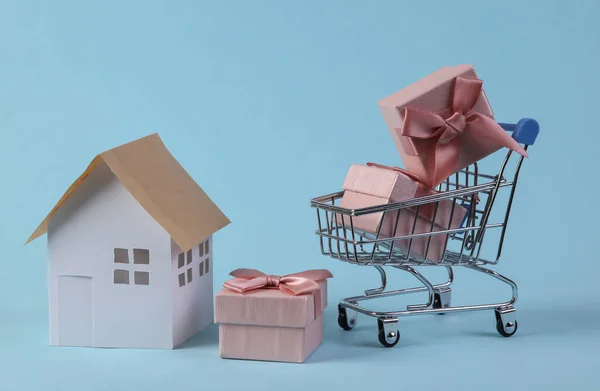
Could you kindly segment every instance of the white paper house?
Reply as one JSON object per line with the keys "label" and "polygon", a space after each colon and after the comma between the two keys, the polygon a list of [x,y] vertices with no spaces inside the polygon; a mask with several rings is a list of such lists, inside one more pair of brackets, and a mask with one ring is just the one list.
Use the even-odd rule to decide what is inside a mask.
{"label": "white paper house", "polygon": [[213,322],[213,275],[214,249],[211,235],[230,223],[228,219],[168,151],[156,133],[102,153],[93,160],[84,172],[70,187],[29,239],[27,243],[48,232],[50,341],[51,345],[126,348],[155,348],[172,349]]}

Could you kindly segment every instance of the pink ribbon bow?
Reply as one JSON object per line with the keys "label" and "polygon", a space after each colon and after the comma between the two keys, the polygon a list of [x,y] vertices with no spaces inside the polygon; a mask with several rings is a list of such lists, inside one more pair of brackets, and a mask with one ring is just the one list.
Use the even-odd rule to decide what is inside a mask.
{"label": "pink ribbon bow", "polygon": [[334,277],[329,271],[324,269],[310,270],[298,273],[290,274],[284,276],[268,275],[257,270],[253,269],[236,269],[229,274],[235,278],[224,283],[223,286],[228,289],[241,294],[260,289],[278,289],[286,293],[296,296],[311,293],[314,295],[314,299],[315,319],[319,316],[322,310],[321,305],[321,290],[318,281]]}
{"label": "pink ribbon bow", "polygon": [[526,157],[527,153],[520,144],[513,139],[499,124],[491,118],[473,110],[475,105],[481,94],[483,81],[476,79],[471,79],[456,77],[450,107],[441,111],[434,111],[412,107],[404,107],[404,120],[402,129],[395,129],[401,133],[401,145],[407,155],[423,157],[424,168],[430,177],[423,179],[429,187],[434,187],[456,171],[460,150],[460,137],[467,132],[478,138],[500,146],[504,146]]}

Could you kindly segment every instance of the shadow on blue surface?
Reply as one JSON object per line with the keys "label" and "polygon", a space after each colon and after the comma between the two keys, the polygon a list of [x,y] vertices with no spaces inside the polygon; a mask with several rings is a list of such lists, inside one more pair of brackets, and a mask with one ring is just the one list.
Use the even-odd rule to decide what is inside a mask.
{"label": "shadow on blue surface", "polygon": [[[375,320],[360,315],[357,327],[351,331],[343,331],[336,325],[337,312],[334,306],[325,310],[323,343],[306,362],[317,362],[356,359],[356,355],[365,356],[376,355],[396,349],[423,349],[441,342],[450,343],[455,339],[485,338],[489,340],[503,340],[495,330],[493,313],[489,311],[467,314],[453,314],[442,316],[419,316],[400,319],[399,325],[401,340],[395,348],[385,349],[377,341],[377,328]],[[600,312],[590,309],[599,307],[600,303],[570,307],[549,305],[542,307],[524,308],[518,307],[519,330],[512,340],[554,336],[558,339],[574,334],[592,334],[600,332]],[[28,349],[45,348],[49,346],[47,332],[48,324],[45,313],[33,313],[11,308],[0,308],[2,315],[0,319],[0,344],[3,348],[0,354],[9,354],[12,349]],[[180,346],[177,350],[218,349],[218,325],[213,324]]]}
{"label": "shadow on blue surface", "polygon": [[335,324],[336,310],[326,310],[326,326],[324,332],[323,345],[309,358],[308,363],[343,360],[356,360],[357,355],[368,360],[368,356],[387,355],[394,350],[400,349],[414,353],[418,350],[425,350],[439,344],[450,345],[463,342],[472,344],[489,343],[493,345],[504,342],[515,343],[519,340],[530,341],[539,338],[560,338],[575,334],[591,334],[600,332],[600,312],[589,310],[596,306],[562,307],[553,307],[519,308],[517,318],[519,322],[519,332],[508,342],[496,332],[493,312],[489,311],[466,314],[454,314],[442,316],[420,316],[400,319],[399,325],[401,340],[396,347],[390,349],[382,348],[377,339],[377,328],[375,320],[360,316],[358,325],[351,331],[343,331]]}
{"label": "shadow on blue surface", "polygon": [[214,346],[216,349],[218,346],[218,340],[219,336],[218,325],[212,324],[199,333],[188,340],[175,349],[192,349],[197,347],[201,347]]}

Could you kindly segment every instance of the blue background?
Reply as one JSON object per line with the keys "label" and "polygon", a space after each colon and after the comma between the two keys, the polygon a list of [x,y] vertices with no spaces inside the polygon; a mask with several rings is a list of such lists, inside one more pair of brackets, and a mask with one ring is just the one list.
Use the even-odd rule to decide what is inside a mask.
{"label": "blue background", "polygon": [[[450,1],[312,1],[300,2],[278,1],[53,1],[3,0],[0,6],[0,390],[124,390],[207,389],[211,390],[284,388],[291,390],[339,386],[349,390],[388,386],[404,389],[534,389],[599,388],[597,368],[600,331],[598,236],[597,178],[599,133],[597,123],[600,56],[600,3],[593,1]],[[232,268],[247,266],[278,274],[325,267],[333,271],[323,344],[304,365],[220,360],[215,326],[173,351],[50,348],[48,342],[45,238],[23,247],[24,241],[75,178],[97,153],[153,132],[159,132],[167,146],[234,223],[216,235],[215,289],[219,287]],[[525,116],[540,120],[541,135],[524,167],[499,270],[520,283],[519,332],[510,340],[497,336],[492,312],[401,319],[402,341],[393,349],[383,349],[376,339],[376,321],[362,317],[354,332],[341,332],[336,323],[336,301],[377,285],[377,273],[322,257],[317,246],[315,212],[308,207],[311,197],[339,190],[350,163],[401,163],[375,102],[446,64],[474,63],[499,121],[511,122]],[[505,298],[503,287],[459,270],[453,299],[456,304]],[[392,276],[392,283],[409,283],[405,276]]]}

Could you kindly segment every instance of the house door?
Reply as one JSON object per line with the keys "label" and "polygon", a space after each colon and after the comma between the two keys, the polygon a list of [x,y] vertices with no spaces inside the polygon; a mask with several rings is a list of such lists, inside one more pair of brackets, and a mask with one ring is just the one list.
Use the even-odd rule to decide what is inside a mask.
{"label": "house door", "polygon": [[64,346],[93,346],[93,296],[92,279],[88,277],[70,276],[59,276],[58,281],[58,307],[59,315],[58,319],[59,335],[59,345]]}

